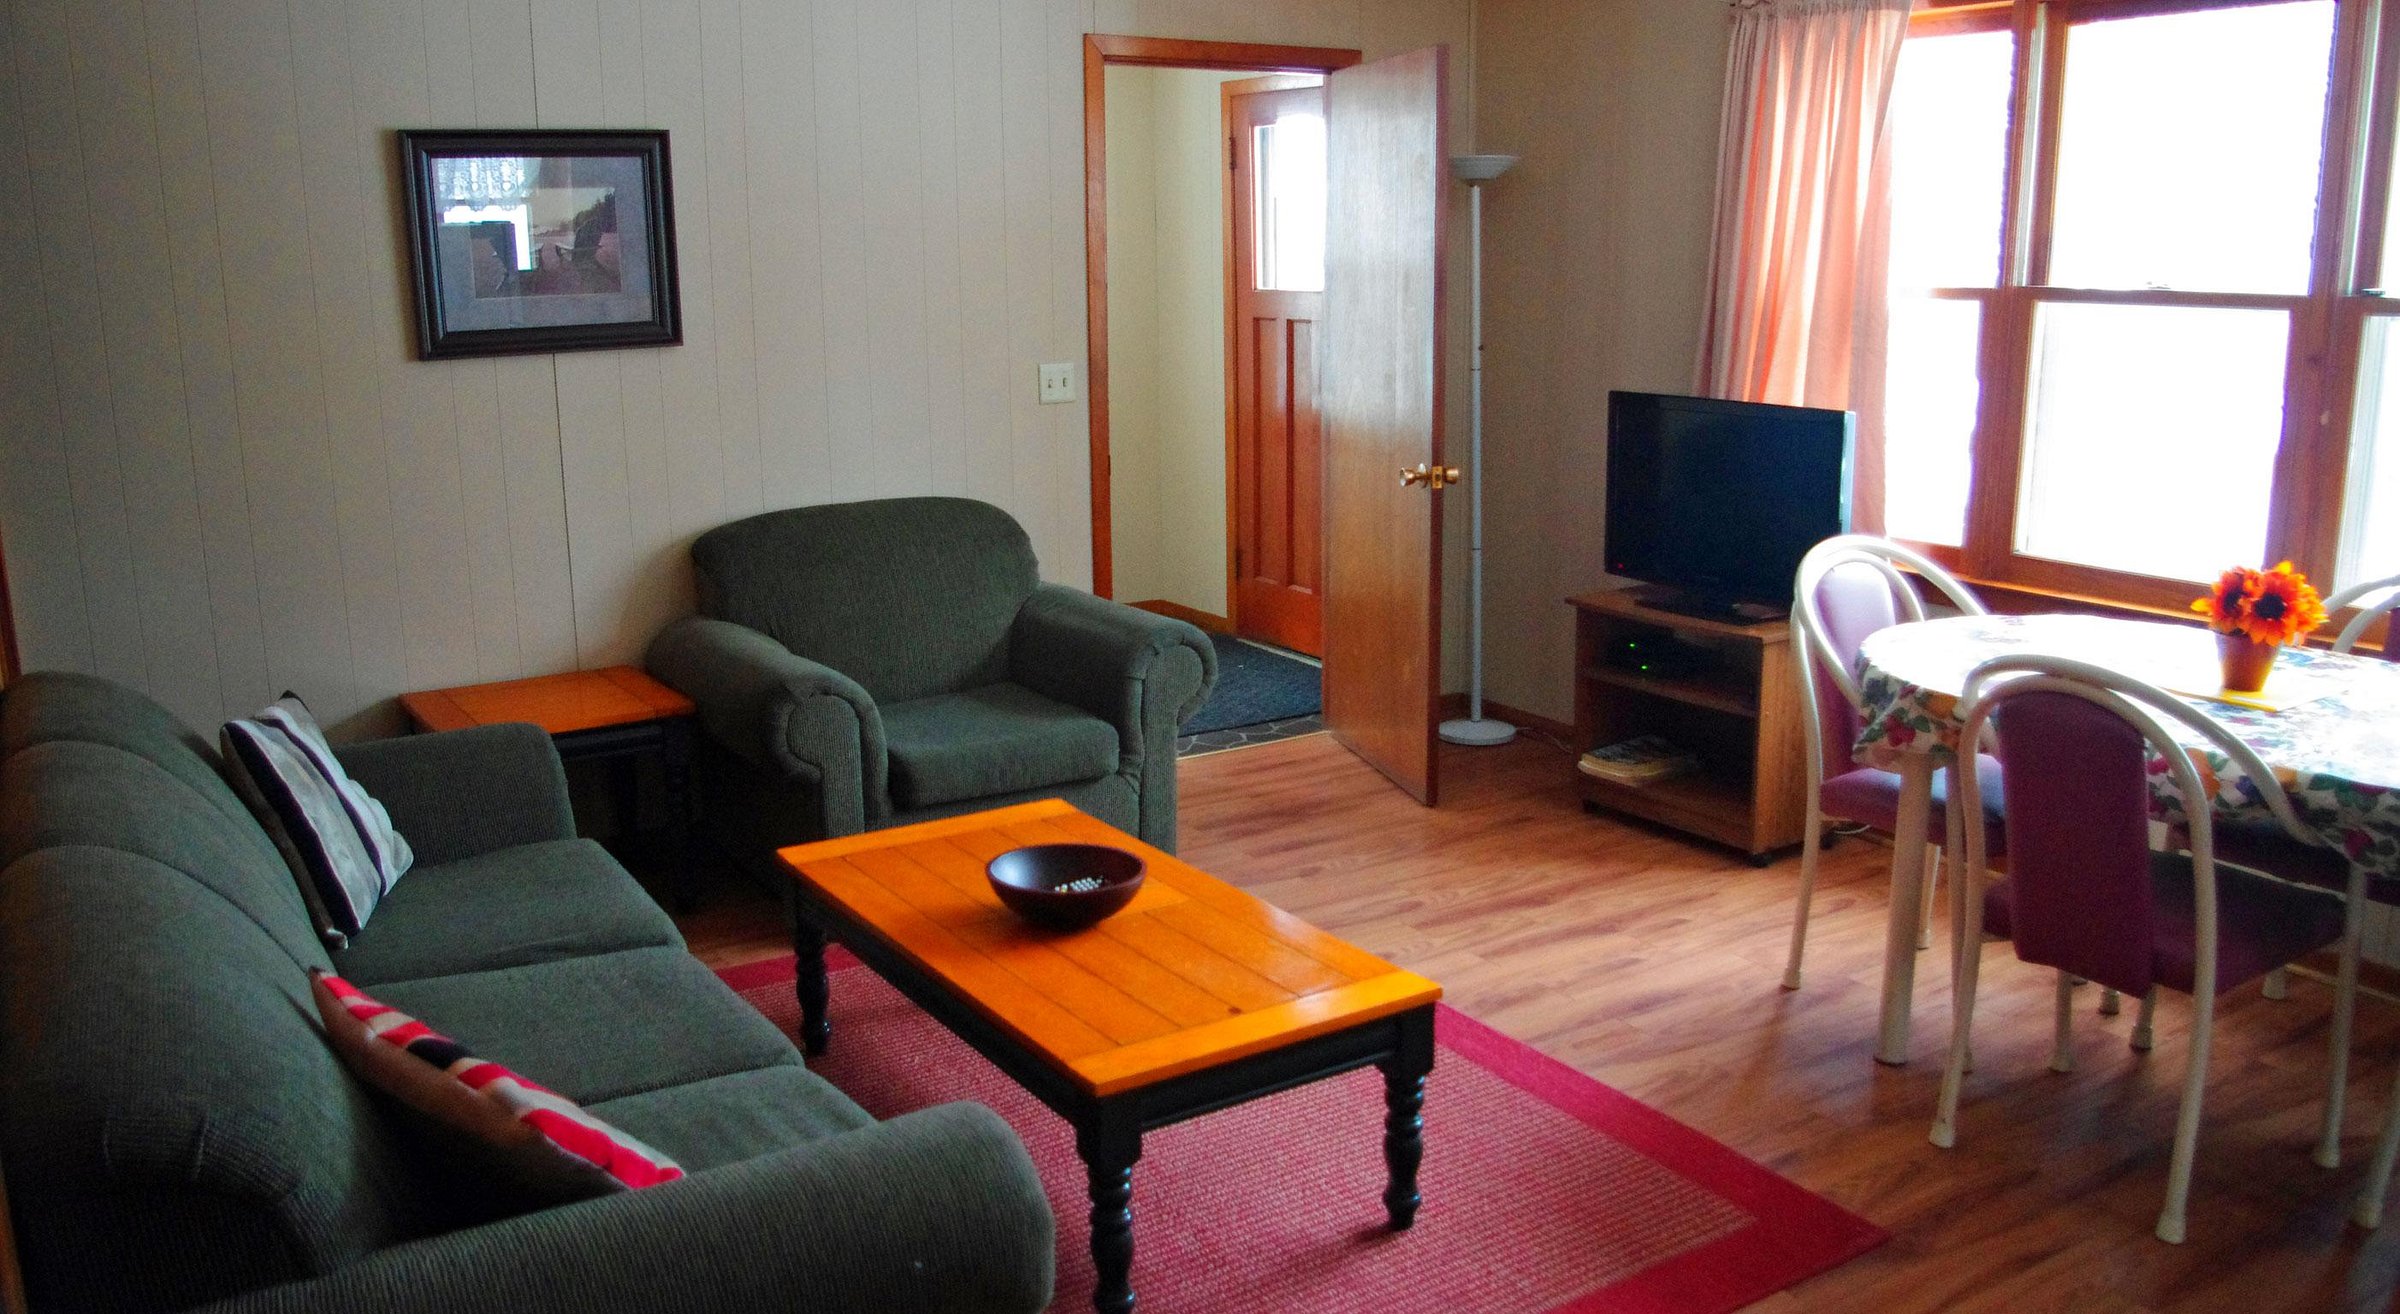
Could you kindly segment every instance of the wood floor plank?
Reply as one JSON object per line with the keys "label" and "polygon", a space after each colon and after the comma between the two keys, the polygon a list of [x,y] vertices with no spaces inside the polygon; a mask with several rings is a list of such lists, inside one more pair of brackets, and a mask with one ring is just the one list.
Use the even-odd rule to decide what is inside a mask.
{"label": "wood floor plank", "polygon": [[[1449,1004],[1671,1115],[1891,1230],[1892,1243],[1754,1307],[1772,1311],[2362,1311],[2391,1309],[2400,1275],[2400,1222],[2366,1235],[2345,1221],[2387,1103],[2400,1041],[2400,1008],[2370,996],[2360,1004],[2341,1169],[2320,1170],[2308,1158],[2324,1090],[2330,987],[2304,976],[2281,1003],[2239,990],[2222,1000],[2186,1244],[2166,1247],[2149,1233],[2162,1197],[2191,1011],[2181,999],[2161,1004],[2156,1048],[2144,1055],[2127,1046],[2134,1010],[2099,1018],[2088,990],[2077,1001],[2074,1073],[2047,1072],[2051,974],[2019,964],[2005,945],[1986,947],[1976,1032],[1978,1066],[1966,1088],[1957,1149],[1926,1143],[1950,1020],[1949,975],[1937,949],[1921,959],[1909,1067],[1872,1063],[1889,849],[1843,839],[1822,862],[1803,990],[1778,989],[1799,865],[1792,855],[1765,869],[1658,829],[1582,812],[1568,755],[1529,735],[1502,749],[1444,749],[1444,806],[1424,810],[1321,735],[1190,759],[1181,765],[1181,858],[1366,950],[1442,983]],[[716,966],[788,951],[773,896],[733,886],[683,923],[696,952]],[[1438,1152],[1439,1110],[1428,1105],[1429,1140]]]}

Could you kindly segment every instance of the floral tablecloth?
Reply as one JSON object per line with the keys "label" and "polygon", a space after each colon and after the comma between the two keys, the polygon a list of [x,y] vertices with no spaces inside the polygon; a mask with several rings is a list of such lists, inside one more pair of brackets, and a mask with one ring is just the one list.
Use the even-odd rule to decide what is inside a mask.
{"label": "floral tablecloth", "polygon": [[[2094,662],[2180,692],[2216,686],[2214,636],[2198,627],[2071,615],[1953,617],[1892,627],[1869,637],[1862,646],[1857,671],[1865,716],[1855,755],[1864,764],[1895,770],[1903,754],[1931,753],[1939,763],[1955,760],[1962,726],[1957,717],[1958,695],[1973,667],[2003,653],[2034,652]],[[2282,653],[2265,692],[2268,700],[2310,698],[2271,712],[2193,696],[2187,701],[2248,743],[2277,774],[2308,827],[2374,875],[2400,875],[2400,663],[2294,647]],[[2265,807],[2218,753],[2192,743],[2219,817],[2270,820]],[[2170,775],[2152,772],[2153,801],[2161,817],[2172,822],[2181,813]]]}

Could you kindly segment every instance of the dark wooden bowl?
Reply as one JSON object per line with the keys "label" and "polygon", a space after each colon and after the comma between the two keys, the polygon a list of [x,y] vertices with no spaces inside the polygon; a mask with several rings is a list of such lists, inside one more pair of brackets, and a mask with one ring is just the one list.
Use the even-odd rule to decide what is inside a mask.
{"label": "dark wooden bowl", "polygon": [[[1029,921],[1055,929],[1077,929],[1091,925],[1122,909],[1143,884],[1145,864],[1140,856],[1124,850],[1095,844],[1059,843],[1028,846],[1001,854],[987,865],[987,874],[1001,903]],[[1096,880],[1098,885],[1082,889],[1061,888]]]}

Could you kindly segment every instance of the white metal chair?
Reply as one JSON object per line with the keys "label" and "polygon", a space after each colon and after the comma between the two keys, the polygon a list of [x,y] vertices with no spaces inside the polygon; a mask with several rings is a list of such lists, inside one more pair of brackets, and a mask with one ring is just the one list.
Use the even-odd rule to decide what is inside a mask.
{"label": "white metal chair", "polygon": [[[1809,551],[1796,572],[1791,644],[1806,705],[1807,795],[1801,882],[1783,988],[1798,989],[1826,817],[1888,831],[1895,829],[1901,780],[1895,773],[1856,766],[1851,750],[1863,727],[1861,693],[1854,673],[1860,643],[1888,626],[1926,619],[1924,602],[1900,567],[1909,567],[1963,614],[1986,614],[1986,609],[1961,581],[1922,554],[1877,536],[1854,534],[1828,538]],[[1929,944],[1929,918],[1940,865],[1937,846],[1935,860],[1927,864],[1919,947]],[[1942,808],[1947,800],[1937,791],[1934,834],[1947,834]]]}
{"label": "white metal chair", "polygon": [[[1969,1058],[1984,925],[2012,939],[2019,959],[2059,970],[2053,1070],[2072,1069],[2070,985],[2078,977],[2142,997],[2134,1047],[2146,1050],[2159,985],[2187,992],[2194,998],[2195,1018],[2167,1190],[2155,1233],[2165,1242],[2183,1241],[2216,995],[2343,937],[2344,901],[2324,890],[2217,863],[2210,793],[2188,753],[2167,729],[2169,721],[2198,733],[2230,761],[2293,842],[2314,844],[2270,769],[2247,744],[2163,689],[2089,663],[2035,654],[2013,654],[1985,662],[1971,674],[1961,698],[1970,741],[1994,728],[2006,785],[2006,818],[2011,847],[2009,876],[1965,899],[1965,950],[1959,958],[1952,1047],[1930,1140],[1945,1149],[1955,1144],[1958,1101]],[[2151,756],[2164,758],[2180,796],[2189,835],[2189,854],[2152,852],[2147,778]],[[1983,882],[1982,836],[1968,829],[1963,879]],[[1961,781],[1962,807],[1979,804],[1978,780]]]}
{"label": "white metal chair", "polygon": [[[2281,879],[2347,894],[2351,875],[2345,854],[2319,847],[2297,849],[2271,828],[2253,824],[2220,827],[2217,839],[2219,860]],[[2336,979],[2336,1013],[2330,1036],[2334,1080],[2314,1161],[2327,1168],[2338,1167],[2350,1042],[2350,1020],[2354,1011],[2363,928],[2363,905],[2351,908]],[[2356,605],[2360,613],[2339,631],[2330,649],[2349,654],[2368,629],[2400,605],[2400,575],[2353,585],[2325,599],[2329,616]],[[2400,882],[2379,876],[2366,882],[2367,900],[2400,905]],[[2280,968],[2266,979],[2268,997],[2284,999],[2287,972]],[[2380,654],[2387,660],[2400,661],[2400,648],[2388,631]],[[2363,600],[2379,596],[2379,600],[2360,606]]]}
{"label": "white metal chair", "polygon": [[[2349,586],[2323,600],[2328,615],[2337,615],[2345,608],[2360,606],[2359,614],[2341,630],[2331,646],[2335,652],[2350,653],[2364,634],[2374,623],[2400,608],[2400,575]],[[2380,653],[2385,659],[2400,661],[2400,647],[2388,630]],[[2361,600],[2381,594],[2380,599],[2361,607]]]}
{"label": "white metal chair", "polygon": [[[2324,599],[2328,614],[2337,614],[2344,608],[2359,606],[2359,614],[2340,631],[2331,647],[2338,652],[2351,652],[2360,638],[2376,622],[2400,608],[2400,575],[2353,585]],[[2400,1074],[2396,1074],[2386,1120],[2370,1171],[2353,1210],[2353,1220],[2370,1229],[2379,1226],[2395,1160],[2400,1158]],[[2400,661],[2400,644],[2388,629],[2380,653],[2385,659]],[[2377,601],[2360,605],[2370,597]]]}

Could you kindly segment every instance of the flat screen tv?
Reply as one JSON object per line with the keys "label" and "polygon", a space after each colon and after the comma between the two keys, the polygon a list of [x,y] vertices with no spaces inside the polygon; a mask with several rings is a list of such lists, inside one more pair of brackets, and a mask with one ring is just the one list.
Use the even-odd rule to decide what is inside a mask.
{"label": "flat screen tv", "polygon": [[1818,541],[1847,531],[1854,417],[1848,412],[1612,390],[1609,411],[1605,556],[1609,572],[1658,586],[1643,601],[1672,610],[1760,619],[1788,611],[1798,561]]}

